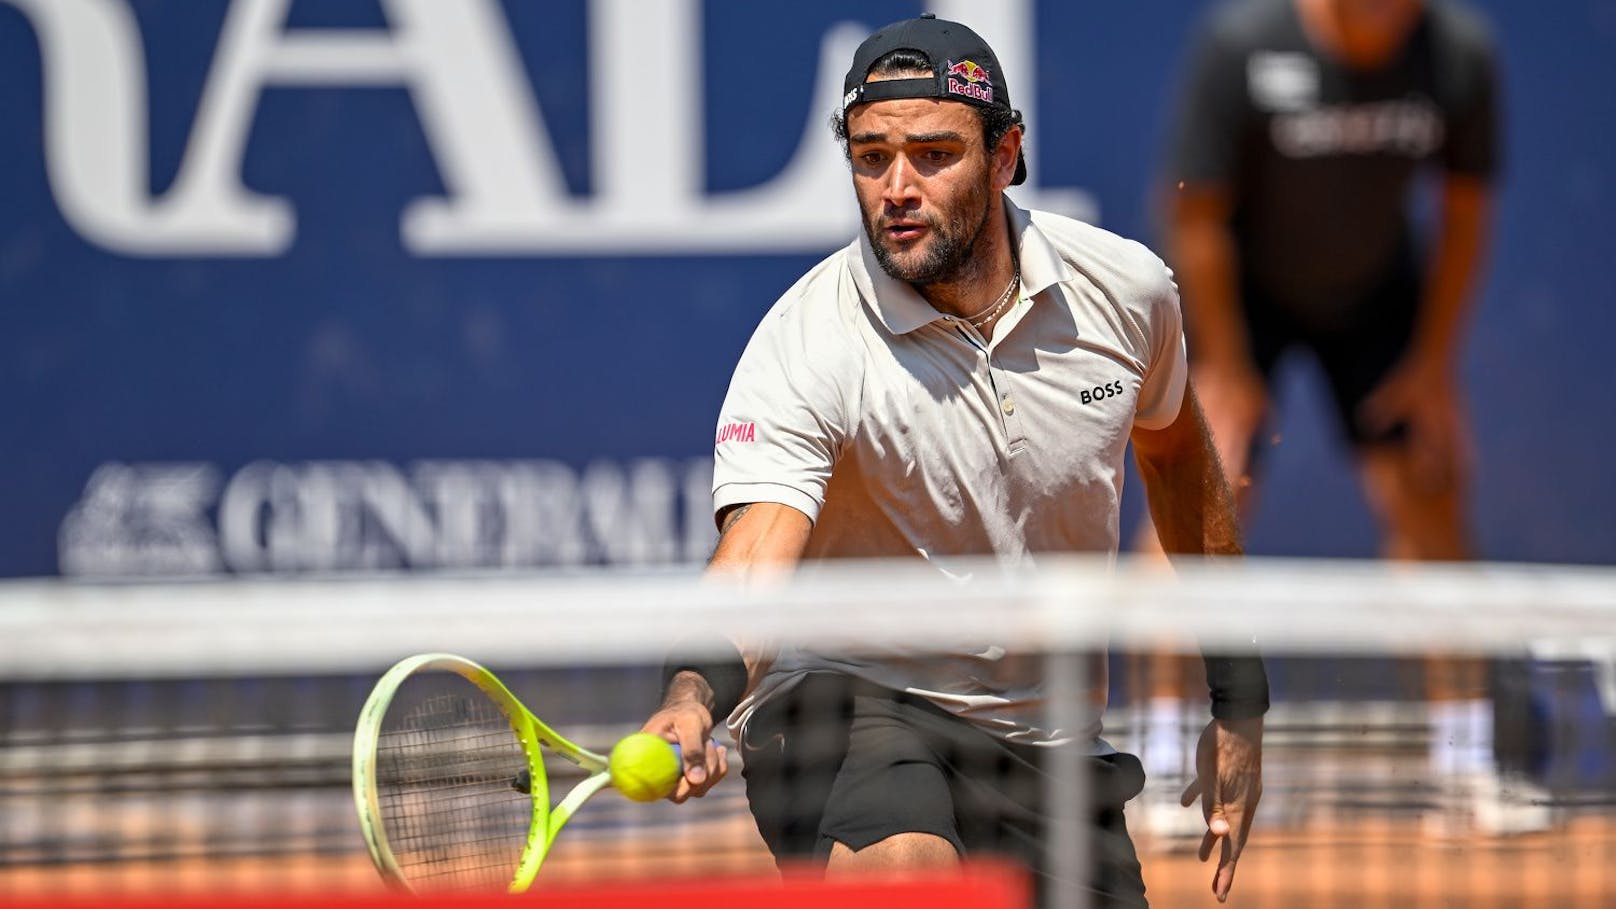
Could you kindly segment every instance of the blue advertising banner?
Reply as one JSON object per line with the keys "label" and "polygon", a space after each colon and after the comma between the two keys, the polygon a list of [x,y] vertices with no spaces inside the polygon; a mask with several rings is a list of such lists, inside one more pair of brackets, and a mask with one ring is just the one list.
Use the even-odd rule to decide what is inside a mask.
{"label": "blue advertising banner", "polygon": [[[1031,181],[1014,192],[1020,203],[1083,217],[1161,249],[1152,207],[1163,132],[1201,2],[1095,3],[846,0],[774,5],[731,0],[0,0],[0,489],[0,575],[146,576],[667,563],[701,560],[714,540],[708,502],[712,431],[734,361],[761,314],[796,277],[857,230],[845,165],[827,126],[853,46],[874,26],[928,9],[972,24],[995,45],[1029,125]],[[1616,6],[1597,0],[1542,5],[1478,1],[1493,23],[1504,59],[1508,146],[1491,259],[1464,372],[1478,435],[1474,513],[1483,555],[1504,560],[1609,561],[1616,550],[1616,487],[1605,464],[1616,443],[1616,407],[1602,366],[1614,325],[1606,271],[1616,252],[1606,213],[1615,199]],[[1312,372],[1287,372],[1282,422],[1251,531],[1253,550],[1279,554],[1370,555],[1377,544]]]}

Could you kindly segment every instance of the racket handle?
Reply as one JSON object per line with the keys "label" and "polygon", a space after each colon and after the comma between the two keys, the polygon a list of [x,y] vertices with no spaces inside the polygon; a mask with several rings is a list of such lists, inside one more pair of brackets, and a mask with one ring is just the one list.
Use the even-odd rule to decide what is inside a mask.
{"label": "racket handle", "polygon": [[[675,755],[679,760],[682,766],[683,763],[682,750],[677,743],[670,743]],[[714,748],[721,747],[716,739],[709,739],[708,748]]]}

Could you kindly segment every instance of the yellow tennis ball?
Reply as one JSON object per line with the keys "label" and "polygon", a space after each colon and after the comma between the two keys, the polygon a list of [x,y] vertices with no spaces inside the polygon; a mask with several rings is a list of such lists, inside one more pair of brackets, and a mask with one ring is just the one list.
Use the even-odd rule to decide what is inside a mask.
{"label": "yellow tennis ball", "polygon": [[672,792],[682,772],[681,762],[673,746],[660,736],[643,732],[629,735],[617,742],[609,754],[608,769],[612,785],[630,799],[642,802],[651,802],[665,797]]}

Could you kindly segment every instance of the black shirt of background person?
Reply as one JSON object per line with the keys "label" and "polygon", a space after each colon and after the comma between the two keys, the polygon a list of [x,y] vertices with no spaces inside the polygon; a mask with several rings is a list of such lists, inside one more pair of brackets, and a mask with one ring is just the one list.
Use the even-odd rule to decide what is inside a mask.
{"label": "black shirt of background person", "polygon": [[1489,179],[1497,165],[1495,75],[1490,39],[1480,21],[1441,2],[1429,2],[1404,49],[1383,67],[1357,71],[1318,51],[1309,41],[1293,0],[1245,0],[1218,8],[1196,51],[1171,150],[1169,187],[1179,182],[1217,184],[1230,190],[1243,280],[1285,308],[1319,314],[1352,304],[1412,250],[1409,207],[1411,183],[1422,165],[1433,163],[1453,174]]}

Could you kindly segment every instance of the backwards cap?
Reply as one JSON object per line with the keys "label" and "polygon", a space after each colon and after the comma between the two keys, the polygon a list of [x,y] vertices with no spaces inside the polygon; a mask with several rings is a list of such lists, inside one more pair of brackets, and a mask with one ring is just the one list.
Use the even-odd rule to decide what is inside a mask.
{"label": "backwards cap", "polygon": [[[891,99],[934,98],[1011,111],[1019,125],[1022,116],[1010,106],[1007,84],[996,56],[981,36],[960,23],[938,19],[931,13],[891,24],[873,33],[859,46],[844,80],[843,113],[861,104]],[[932,71],[931,76],[867,82],[870,69],[878,59],[895,50],[914,50],[928,57]],[[1023,184],[1027,174],[1024,154],[1019,156],[1012,184]]]}

